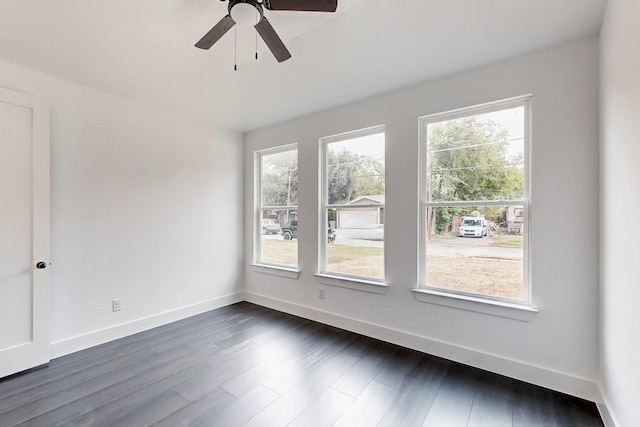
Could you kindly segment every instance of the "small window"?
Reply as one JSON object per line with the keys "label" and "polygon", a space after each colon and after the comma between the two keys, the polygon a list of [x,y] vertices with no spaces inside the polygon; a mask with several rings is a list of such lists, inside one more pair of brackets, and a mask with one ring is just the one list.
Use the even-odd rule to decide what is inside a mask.
{"label": "small window", "polygon": [[384,281],[384,234],[385,212],[385,141],[384,126],[374,128],[323,138],[320,142],[322,150],[321,180],[322,184],[319,237],[321,242],[320,261],[320,273],[380,281]]}
{"label": "small window", "polygon": [[298,264],[298,156],[297,144],[256,152],[257,187],[256,196],[256,228],[255,263],[262,264],[297,268]]}
{"label": "small window", "polygon": [[420,118],[422,159],[421,176],[421,236],[421,284],[423,288],[511,302],[530,302],[527,274],[528,191],[529,99],[525,98]]}

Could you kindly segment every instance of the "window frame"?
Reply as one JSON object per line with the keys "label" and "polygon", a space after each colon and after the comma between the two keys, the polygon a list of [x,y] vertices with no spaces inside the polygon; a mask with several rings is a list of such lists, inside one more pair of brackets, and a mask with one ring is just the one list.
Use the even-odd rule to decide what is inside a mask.
{"label": "window frame", "polygon": [[[419,189],[420,193],[418,235],[419,250],[418,275],[418,288],[414,290],[417,298],[422,301],[444,305],[524,320],[530,320],[530,316],[538,312],[533,308],[532,285],[530,272],[531,208],[531,141],[532,95],[525,95],[517,97],[419,117]],[[426,283],[427,271],[427,207],[450,207],[452,206],[513,206],[522,207],[524,215],[523,224],[523,299],[518,299],[463,291],[432,286]],[[518,107],[524,107],[524,141],[523,198],[515,200],[445,201],[428,201],[427,166],[428,135],[427,128],[429,124],[499,111]],[[489,304],[498,307],[498,311],[486,308],[478,308],[476,303]],[[513,309],[519,311],[523,310],[529,313],[515,313]],[[446,301],[446,299],[458,300],[458,302]]]}
{"label": "window frame", "polygon": [[385,293],[386,281],[386,253],[385,234],[383,230],[383,278],[354,275],[331,271],[327,269],[327,215],[329,209],[358,209],[375,207],[385,209],[385,203],[379,204],[365,204],[354,206],[349,206],[342,204],[328,204],[328,161],[327,150],[328,144],[381,133],[385,135],[385,169],[386,167],[386,128],[384,124],[319,138],[319,177],[318,244],[318,271],[316,275],[323,279],[320,283],[377,293]]}
{"label": "window frame", "polygon": [[255,150],[254,155],[254,198],[253,243],[253,265],[258,272],[277,275],[285,277],[297,278],[299,271],[299,239],[298,242],[298,261],[296,265],[271,263],[262,260],[262,227],[263,211],[279,209],[284,210],[295,210],[299,217],[299,204],[287,206],[264,206],[262,203],[263,199],[262,194],[262,160],[264,156],[272,155],[292,151],[296,151],[299,160],[299,148],[297,143],[293,143],[261,150]]}

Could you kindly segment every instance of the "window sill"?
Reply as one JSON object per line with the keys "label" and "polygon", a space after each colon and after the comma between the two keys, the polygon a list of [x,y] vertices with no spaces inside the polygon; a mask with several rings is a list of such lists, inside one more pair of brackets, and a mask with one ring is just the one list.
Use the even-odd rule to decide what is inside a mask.
{"label": "window sill", "polygon": [[469,296],[418,288],[413,290],[415,298],[419,301],[444,306],[470,311],[527,322],[531,322],[536,316],[539,311],[533,307],[497,301],[490,300]]}
{"label": "window sill", "polygon": [[315,274],[318,280],[318,283],[326,285],[346,288],[361,291],[379,294],[386,294],[388,286],[384,283],[370,280],[346,277],[327,274]]}
{"label": "window sill", "polygon": [[263,264],[252,264],[251,266],[254,272],[265,274],[274,275],[287,278],[298,279],[300,272],[299,270],[292,268],[283,267],[267,265]]}

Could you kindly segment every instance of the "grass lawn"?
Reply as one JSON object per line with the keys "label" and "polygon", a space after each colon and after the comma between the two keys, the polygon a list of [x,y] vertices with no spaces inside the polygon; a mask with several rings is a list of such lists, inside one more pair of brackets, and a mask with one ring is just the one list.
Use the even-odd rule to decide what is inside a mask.
{"label": "grass lawn", "polygon": [[493,235],[494,245],[502,246],[523,247],[524,240],[524,236],[520,235]]}
{"label": "grass lawn", "polygon": [[431,286],[495,296],[511,298],[522,298],[523,268],[523,261],[491,258],[458,258],[443,256],[427,256],[427,281]]}
{"label": "grass lawn", "polygon": [[283,265],[297,266],[298,262],[298,239],[288,240],[273,240],[263,239],[262,244],[262,261],[268,263]]}
{"label": "grass lawn", "polygon": [[371,277],[380,279],[384,279],[384,265],[383,248],[359,247],[333,244],[329,244],[327,248],[328,268],[330,272]]}
{"label": "grass lawn", "polygon": [[[427,279],[429,284],[442,288],[512,298],[522,298],[523,264],[522,260],[512,260],[489,258],[479,258],[473,257],[461,258],[442,256],[427,256]],[[358,247],[333,244],[328,244],[328,271],[345,274],[371,277],[384,279],[384,261],[382,248]],[[263,261],[275,264],[288,265],[297,265],[298,241],[273,240],[267,239],[263,241]],[[512,242],[511,246],[517,246],[518,238],[522,241],[522,236],[498,236],[511,238],[505,242]]]}

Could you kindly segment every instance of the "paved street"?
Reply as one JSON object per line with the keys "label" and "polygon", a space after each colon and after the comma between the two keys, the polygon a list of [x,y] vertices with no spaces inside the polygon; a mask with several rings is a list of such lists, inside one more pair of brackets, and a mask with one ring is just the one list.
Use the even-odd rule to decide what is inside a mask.
{"label": "paved street", "polygon": [[451,239],[433,240],[428,243],[427,249],[428,255],[458,257],[485,257],[515,259],[523,259],[523,252],[522,248],[510,247],[502,247],[494,245],[494,240],[488,236],[483,238],[460,237]]}
{"label": "paved street", "polygon": [[[428,255],[439,256],[445,256],[457,258],[480,257],[485,257],[511,259],[523,259],[523,252],[522,248],[512,247],[504,247],[496,246],[493,239],[489,236],[483,238],[457,237],[446,239],[435,239],[430,241],[427,248]],[[337,237],[335,243],[341,245],[347,245],[361,247],[383,247],[383,229],[336,229]],[[282,235],[265,235],[263,239],[282,239]]]}

